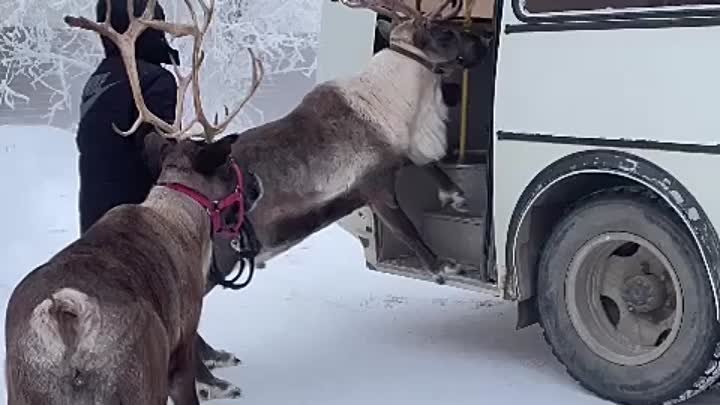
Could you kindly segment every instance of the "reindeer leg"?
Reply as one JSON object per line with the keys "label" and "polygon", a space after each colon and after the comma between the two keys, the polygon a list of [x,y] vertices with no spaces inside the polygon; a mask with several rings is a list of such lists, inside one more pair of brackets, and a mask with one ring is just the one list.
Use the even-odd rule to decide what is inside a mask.
{"label": "reindeer leg", "polygon": [[[195,366],[197,391],[198,395],[203,402],[211,399],[230,398],[236,398],[241,396],[241,390],[228,382],[216,377],[211,373],[210,369],[224,367],[229,367],[241,364],[241,361],[234,354],[221,350],[216,350],[209,345],[199,333],[197,332],[195,346]],[[215,244],[213,248],[213,257],[214,263],[223,273],[230,272],[236,260],[230,247],[223,248],[219,244]],[[207,282],[205,296],[216,286],[211,277]]]}
{"label": "reindeer leg", "polygon": [[[205,363],[206,367],[210,369],[239,366],[242,363],[240,359],[232,353],[222,350],[217,350],[210,346],[198,332],[196,343],[197,354],[201,360]],[[224,275],[230,272],[237,260],[235,254],[229,246],[221,246],[218,244],[214,244],[213,249],[213,257],[214,265],[223,272]],[[205,295],[209,294],[216,285],[211,276],[207,282]]]}
{"label": "reindeer leg", "polygon": [[174,405],[199,405],[198,393],[196,392],[195,381],[195,349],[191,339],[191,342],[176,350],[175,368],[170,377],[170,397]]}
{"label": "reindeer leg", "polygon": [[208,369],[231,367],[237,366],[241,364],[241,360],[232,353],[222,350],[217,350],[210,346],[198,332],[196,342],[197,354]]}
{"label": "reindeer leg", "polygon": [[195,359],[196,385],[197,394],[201,401],[206,401],[214,399],[219,399],[238,398],[242,396],[242,390],[236,386],[226,381],[214,376],[203,362],[199,356],[195,356]]}
{"label": "reindeer leg", "polygon": [[421,167],[431,176],[438,186],[438,198],[441,202],[441,206],[444,207],[450,204],[456,211],[464,213],[469,211],[464,193],[459,187],[439,166],[436,162],[433,162]]}
{"label": "reindeer leg", "polygon": [[397,237],[413,251],[420,260],[424,268],[432,274],[435,282],[439,284],[445,284],[443,273],[453,273],[457,271],[451,263],[445,263],[438,258],[424,242],[416,228],[399,206],[391,206],[381,201],[369,203],[371,207],[385,225],[389,227],[393,234]]}

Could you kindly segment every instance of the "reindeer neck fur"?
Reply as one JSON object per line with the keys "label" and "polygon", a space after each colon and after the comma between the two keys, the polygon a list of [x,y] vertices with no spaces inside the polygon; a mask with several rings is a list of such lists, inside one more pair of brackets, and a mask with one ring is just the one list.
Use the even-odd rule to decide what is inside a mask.
{"label": "reindeer neck fur", "polygon": [[181,231],[187,235],[199,235],[202,243],[202,266],[203,275],[207,277],[212,258],[212,250],[211,227],[209,218],[204,208],[187,196],[176,191],[160,186],[155,186],[150,191],[147,198],[141,205],[149,209],[167,222],[171,223]]}
{"label": "reindeer neck fur", "polygon": [[[416,61],[389,49],[384,49],[373,57],[364,71],[356,77],[333,81],[352,109],[357,111],[359,115],[380,129],[390,144],[406,154],[413,163],[421,165],[438,160],[444,156],[447,148],[446,125],[448,110],[442,98],[440,77]],[[422,56],[419,50],[407,47],[409,51]]]}

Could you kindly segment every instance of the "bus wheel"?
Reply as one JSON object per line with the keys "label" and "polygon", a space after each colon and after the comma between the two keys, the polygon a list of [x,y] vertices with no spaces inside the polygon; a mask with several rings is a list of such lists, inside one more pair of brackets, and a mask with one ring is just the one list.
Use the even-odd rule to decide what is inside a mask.
{"label": "bus wheel", "polygon": [[697,248],[674,213],[649,196],[616,189],[597,194],[585,200],[568,213],[555,228],[547,242],[539,263],[537,299],[544,334],[555,355],[565,366],[569,374],[589,390],[606,399],[625,404],[658,404],[675,400],[679,402],[700,393],[720,376],[720,328],[715,318],[715,306],[712,288]]}

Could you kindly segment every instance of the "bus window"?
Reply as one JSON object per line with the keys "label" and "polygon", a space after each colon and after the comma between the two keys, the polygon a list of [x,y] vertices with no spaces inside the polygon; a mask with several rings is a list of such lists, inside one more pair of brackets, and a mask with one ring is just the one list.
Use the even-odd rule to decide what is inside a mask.
{"label": "bus window", "polygon": [[720,0],[525,0],[525,10],[530,13],[541,13],[571,11],[585,11],[611,9],[644,8],[665,7],[693,5],[720,5]]}

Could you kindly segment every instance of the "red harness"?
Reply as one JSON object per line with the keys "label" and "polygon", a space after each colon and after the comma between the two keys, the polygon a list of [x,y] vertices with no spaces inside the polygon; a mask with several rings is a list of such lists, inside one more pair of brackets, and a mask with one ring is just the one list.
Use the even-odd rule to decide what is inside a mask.
{"label": "red harness", "polygon": [[[232,193],[220,200],[211,200],[201,193],[189,187],[179,183],[159,183],[157,184],[182,193],[189,197],[205,208],[211,220],[211,228],[214,235],[229,239],[234,239],[240,237],[245,216],[244,185],[242,171],[234,160],[231,158],[230,163],[236,175],[237,180],[235,188]],[[223,212],[237,206],[237,222],[226,226],[223,222],[221,216]]]}

